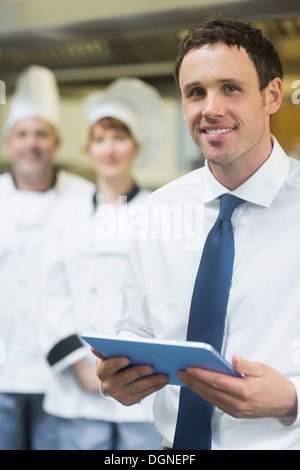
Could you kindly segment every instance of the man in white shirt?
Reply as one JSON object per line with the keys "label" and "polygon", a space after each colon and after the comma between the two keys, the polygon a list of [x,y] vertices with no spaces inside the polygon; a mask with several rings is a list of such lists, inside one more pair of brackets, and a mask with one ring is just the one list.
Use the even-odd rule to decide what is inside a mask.
{"label": "man in white shirt", "polygon": [[[297,215],[300,210],[300,164],[286,155],[270,132],[270,117],[279,109],[282,98],[282,70],[279,58],[271,43],[250,25],[231,20],[216,18],[192,29],[182,43],[176,67],[176,75],[184,116],[192,136],[206,158],[205,166],[169,184],[152,194],[148,203],[149,213],[158,205],[176,205],[184,214],[189,209],[188,217],[183,217],[182,236],[164,237],[160,226],[155,240],[145,235],[132,244],[123,317],[118,326],[120,335],[185,340],[194,284],[205,239],[218,215],[221,195],[229,193],[246,201],[235,210],[231,219],[235,242],[235,258],[223,339],[222,354],[244,378],[236,378],[206,370],[190,367],[178,373],[180,380],[213,405],[212,426],[212,449],[300,449],[300,417],[297,404],[300,393],[299,353],[300,349],[300,300],[295,280],[298,276],[300,223]],[[153,391],[158,391],[154,409],[156,426],[166,447],[172,448],[179,404],[180,387],[167,385],[167,376],[153,375],[149,365],[125,368],[129,360],[121,357],[98,361],[97,373],[102,383],[102,391],[127,405],[138,402]]]}
{"label": "man in white shirt", "polygon": [[92,195],[94,185],[84,179],[63,171],[55,171],[54,156],[60,144],[58,132],[59,124],[59,100],[57,87],[52,72],[42,67],[34,66],[25,70],[21,75],[12,100],[5,127],[5,143],[11,158],[11,171],[0,176],[0,211],[1,223],[0,246],[0,276],[1,290],[0,294],[1,344],[5,344],[5,360],[0,365],[0,450],[47,450],[56,448],[56,434],[53,418],[44,413],[42,407],[43,397],[47,387],[50,372],[40,344],[39,331],[39,324],[42,313],[41,304],[42,270],[45,245],[45,236],[50,227],[54,225],[63,230],[66,212],[76,209],[79,202],[87,192]]}

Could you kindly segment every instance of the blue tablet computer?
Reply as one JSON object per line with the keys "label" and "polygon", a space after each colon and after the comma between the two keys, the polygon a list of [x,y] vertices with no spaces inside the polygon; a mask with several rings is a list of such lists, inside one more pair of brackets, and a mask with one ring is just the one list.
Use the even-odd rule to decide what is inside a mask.
{"label": "blue tablet computer", "polygon": [[192,366],[212,370],[221,373],[241,378],[242,376],[236,372],[230,363],[226,360],[211,346],[207,344],[196,342],[146,339],[140,338],[138,339],[126,338],[115,336],[104,336],[82,335],[81,338],[106,358],[125,356],[130,359],[130,365],[142,365],[146,364],[152,366],[155,374],[165,374],[169,376],[169,384],[183,386],[185,385],[178,379],[176,375],[179,370],[185,370],[188,366]]}

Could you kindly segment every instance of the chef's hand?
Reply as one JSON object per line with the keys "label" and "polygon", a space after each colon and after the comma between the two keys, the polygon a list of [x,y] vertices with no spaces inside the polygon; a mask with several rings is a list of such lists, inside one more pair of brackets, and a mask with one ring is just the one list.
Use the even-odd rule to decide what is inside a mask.
{"label": "chef's hand", "polygon": [[95,368],[95,364],[88,363],[84,360],[80,360],[69,367],[76,377],[79,384],[84,391],[91,393],[99,393],[99,380],[96,375]]}
{"label": "chef's hand", "polygon": [[126,357],[119,357],[106,359],[92,348],[92,352],[98,357],[97,364],[96,373],[101,382],[103,392],[107,394],[126,406],[129,406],[138,403],[147,396],[161,389],[168,384],[168,376],[164,375],[153,375],[153,367],[146,365],[141,365],[129,367],[131,361]]}
{"label": "chef's hand", "polygon": [[236,418],[257,418],[261,417],[288,418],[291,422],[297,417],[297,397],[295,388],[292,382],[270,367],[264,364],[257,362],[251,362],[234,355],[232,362],[233,366],[236,371],[244,376],[243,378],[238,378],[198,368],[190,367],[185,371],[178,372],[178,378],[198,394],[211,403],[228,414]]}

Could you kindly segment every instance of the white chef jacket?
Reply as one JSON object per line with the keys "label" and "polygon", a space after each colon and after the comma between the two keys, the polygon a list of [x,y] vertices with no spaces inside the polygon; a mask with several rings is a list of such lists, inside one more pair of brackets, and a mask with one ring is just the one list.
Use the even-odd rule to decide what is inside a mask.
{"label": "white chef jacket", "polygon": [[[300,299],[298,282],[300,261],[300,162],[288,158],[275,139],[271,156],[253,176],[232,193],[246,201],[235,210],[232,219],[235,242],[235,257],[232,282],[228,307],[223,345],[223,355],[230,362],[233,355],[237,354],[250,361],[258,361],[268,364],[293,381],[300,400]],[[219,211],[218,196],[229,192],[213,176],[206,165],[152,193],[147,205],[153,221],[152,231],[156,236],[151,238],[145,231],[139,229],[142,236],[130,245],[129,267],[126,279],[124,312],[116,329],[121,336],[140,336],[164,339],[185,340],[193,288],[205,238],[215,221]],[[300,411],[293,425],[285,425],[276,418],[248,419],[235,419],[215,408],[212,419],[213,435],[213,449],[300,449]],[[168,386],[158,392],[154,407],[155,421],[158,432],[163,436],[165,446],[172,447],[178,408],[180,387]],[[158,207],[169,207],[175,221],[169,233],[153,212]]]}
{"label": "white chef jacket", "polygon": [[50,190],[43,192],[23,191],[16,189],[10,172],[0,175],[0,217],[1,221],[0,240],[0,340],[4,350],[4,359],[0,365],[0,392],[44,393],[47,385],[49,371],[49,367],[42,352],[38,333],[39,327],[39,319],[42,315],[41,302],[41,282],[44,251],[44,242],[47,232],[52,225],[57,224],[59,228],[63,229],[65,214],[72,211],[84,193],[92,194],[94,185],[88,181],[82,178],[64,171],[58,171],[55,186]]}
{"label": "white chef jacket", "polygon": [[142,404],[138,404],[132,407],[126,407],[115,401],[106,400],[99,392],[95,394],[84,391],[79,385],[75,376],[68,367],[82,358],[96,364],[96,358],[91,352],[90,347],[80,339],[80,335],[87,333],[115,335],[114,326],[121,313],[123,284],[125,276],[129,240],[128,236],[129,224],[126,230],[123,222],[130,220],[136,216],[135,208],[143,207],[145,200],[149,193],[141,189],[126,205],[122,203],[118,206],[100,204],[96,213],[90,198],[84,210],[70,225],[69,235],[63,234],[56,238],[52,235],[48,248],[50,262],[47,270],[43,308],[45,320],[43,324],[44,342],[47,347],[48,359],[53,369],[49,386],[44,403],[45,410],[51,414],[70,419],[80,418],[100,420],[112,422],[153,422],[153,397],[144,400]]}

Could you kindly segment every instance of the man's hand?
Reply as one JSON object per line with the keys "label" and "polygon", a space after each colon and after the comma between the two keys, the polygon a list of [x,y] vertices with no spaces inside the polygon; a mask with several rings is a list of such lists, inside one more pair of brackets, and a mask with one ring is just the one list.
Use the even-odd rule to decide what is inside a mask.
{"label": "man's hand", "polygon": [[79,384],[84,391],[91,393],[99,393],[99,380],[96,375],[95,366],[96,365],[90,364],[83,360],[81,360],[70,366],[70,370],[73,372],[76,377]]}
{"label": "man's hand", "polygon": [[251,362],[234,355],[232,363],[235,370],[244,376],[244,378],[237,378],[197,368],[190,367],[185,371],[178,372],[178,378],[198,394],[211,403],[228,414],[236,418],[257,418],[261,417],[288,418],[291,420],[297,416],[297,400],[296,391],[292,382],[287,379],[275,370],[264,364],[256,362]]}
{"label": "man's hand", "polygon": [[131,363],[127,357],[121,357],[106,359],[93,349],[92,352],[98,357],[96,374],[101,381],[103,391],[107,394],[114,398],[124,405],[129,406],[138,403],[147,396],[161,389],[168,384],[168,377],[164,375],[153,375],[153,368],[147,365],[143,365],[128,367]]}

